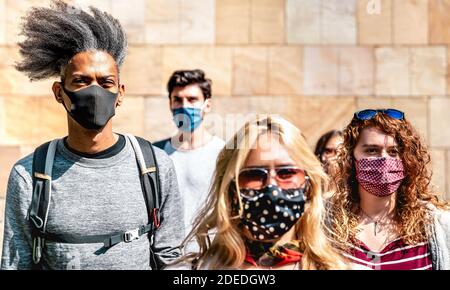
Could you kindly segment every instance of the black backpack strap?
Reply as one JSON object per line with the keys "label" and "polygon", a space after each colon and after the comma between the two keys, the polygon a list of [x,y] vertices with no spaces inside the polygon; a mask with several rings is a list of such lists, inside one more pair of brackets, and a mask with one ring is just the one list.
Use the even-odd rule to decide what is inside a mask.
{"label": "black backpack strap", "polygon": [[106,234],[90,235],[81,236],[65,233],[59,233],[57,234],[48,232],[40,236],[49,241],[62,243],[77,244],[102,243],[104,244],[104,248],[107,249],[119,243],[123,242],[127,243],[131,242],[136,239],[140,238],[141,236],[150,232],[153,230],[153,224],[149,224],[147,225],[143,225],[138,228],[122,232],[118,232]]}
{"label": "black backpack strap", "polygon": [[159,172],[157,163],[155,155],[152,144],[148,141],[139,137],[136,137],[139,143],[145,162],[147,171],[143,174],[144,182],[144,187],[151,189],[150,193],[145,189],[147,196],[154,202],[148,202],[148,207],[151,211],[154,224],[157,230],[160,226],[160,199],[161,201],[160,192],[160,184],[158,172]]}
{"label": "black backpack strap", "polygon": [[159,264],[157,261],[157,257],[153,251],[154,234],[160,225],[160,199],[161,201],[160,191],[159,170],[152,144],[148,141],[144,139],[130,135],[127,135],[135,151],[136,156],[141,176],[141,183],[146,205],[149,215],[149,223],[152,227],[152,230],[149,235],[151,250],[151,255],[150,266],[154,269],[159,269]]}
{"label": "black backpack strap", "polygon": [[53,140],[42,145],[35,149],[33,156],[32,174],[33,188],[31,204],[29,209],[28,216],[32,229],[33,243],[33,261],[36,265],[40,262],[42,254],[42,249],[45,241],[43,238],[46,232],[47,219],[51,198],[51,184],[53,163],[58,140]]}
{"label": "black backpack strap", "polygon": [[156,230],[160,225],[160,202],[161,198],[160,193],[160,183],[158,173],[158,167],[153,147],[151,143],[143,138],[127,135],[135,151],[141,176],[141,182],[144,196],[149,216],[149,224],[153,224]]}

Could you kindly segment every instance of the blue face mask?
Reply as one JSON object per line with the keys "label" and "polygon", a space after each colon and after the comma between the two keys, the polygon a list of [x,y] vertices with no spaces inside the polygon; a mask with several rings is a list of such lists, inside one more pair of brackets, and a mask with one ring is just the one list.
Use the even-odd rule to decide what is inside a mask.
{"label": "blue face mask", "polygon": [[176,109],[172,110],[173,118],[176,126],[181,130],[185,132],[192,132],[198,128],[203,120],[201,112],[202,110],[199,108],[186,107],[176,108]]}

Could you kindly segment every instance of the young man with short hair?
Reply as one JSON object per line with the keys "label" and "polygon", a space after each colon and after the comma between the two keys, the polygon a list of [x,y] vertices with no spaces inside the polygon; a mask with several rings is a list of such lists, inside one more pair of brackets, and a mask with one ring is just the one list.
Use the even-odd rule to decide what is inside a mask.
{"label": "young man with short hair", "polygon": [[[180,187],[181,196],[184,202],[184,215],[186,236],[190,231],[198,210],[205,202],[210,186],[218,155],[225,145],[224,141],[208,131],[202,119],[210,112],[212,107],[211,80],[206,79],[203,70],[180,70],[174,72],[170,78],[167,86],[169,95],[169,103],[178,132],[170,138],[155,143],[155,146],[162,148],[167,152],[174,163]],[[186,250],[195,250],[196,246],[192,244]]]}

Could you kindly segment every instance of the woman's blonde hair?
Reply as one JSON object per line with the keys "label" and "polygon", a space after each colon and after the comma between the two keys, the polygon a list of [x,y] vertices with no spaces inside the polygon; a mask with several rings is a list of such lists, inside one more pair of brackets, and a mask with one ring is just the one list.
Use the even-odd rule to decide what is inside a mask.
{"label": "woman's blonde hair", "polygon": [[[339,269],[347,268],[341,257],[331,245],[324,232],[324,214],[322,194],[327,182],[327,178],[318,159],[311,150],[300,130],[287,121],[279,117],[272,116],[266,117],[258,116],[255,120],[247,122],[226,145],[218,157],[212,186],[207,201],[196,218],[192,230],[185,240],[185,245],[195,237],[199,245],[199,252],[186,255],[183,259],[189,259],[197,268],[218,269],[235,269],[241,267],[244,261],[246,250],[244,242],[244,232],[239,225],[242,206],[238,214],[233,209],[233,199],[241,199],[235,195],[239,190],[237,185],[238,173],[242,169],[251,149],[255,147],[259,137],[267,133],[275,134],[284,146],[295,163],[306,171],[309,177],[309,189],[306,194],[308,206],[303,214],[296,224],[296,234],[304,248],[301,264],[303,269]],[[209,236],[212,232],[215,236],[211,242]]]}

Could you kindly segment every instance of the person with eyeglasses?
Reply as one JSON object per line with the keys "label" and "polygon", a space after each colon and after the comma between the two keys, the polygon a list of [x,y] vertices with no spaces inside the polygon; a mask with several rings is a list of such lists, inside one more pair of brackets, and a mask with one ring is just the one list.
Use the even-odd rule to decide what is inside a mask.
{"label": "person with eyeglasses", "polygon": [[[326,182],[326,176],[319,161],[309,147],[300,130],[287,121],[279,117],[270,116],[265,118],[259,116],[255,120],[247,122],[230,140],[219,155],[212,187],[206,203],[195,220],[193,229],[185,241],[196,238],[201,251],[183,257],[182,261],[188,261],[194,269],[339,269],[348,267],[339,253],[333,248],[322,227],[324,215],[322,189]],[[215,232],[214,238],[210,239],[209,232]]]}
{"label": "person with eyeglasses", "polygon": [[338,145],[342,144],[343,139],[342,135],[342,131],[338,130],[331,130],[321,136],[317,142],[315,149],[315,153],[316,155],[322,163],[325,171],[327,173],[331,170],[333,163],[334,165],[335,158],[337,154]]}
{"label": "person with eyeglasses", "polygon": [[355,113],[353,118],[344,131],[344,140],[337,157],[337,169],[333,177],[337,191],[332,195],[329,205],[328,219],[337,245],[344,251],[344,255],[357,268],[386,270],[435,269],[450,269],[450,216],[448,203],[440,200],[430,185],[431,173],[429,169],[430,157],[427,147],[411,124],[405,117],[404,113],[395,109],[383,109],[375,110],[369,109]]}

